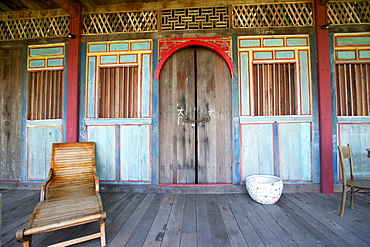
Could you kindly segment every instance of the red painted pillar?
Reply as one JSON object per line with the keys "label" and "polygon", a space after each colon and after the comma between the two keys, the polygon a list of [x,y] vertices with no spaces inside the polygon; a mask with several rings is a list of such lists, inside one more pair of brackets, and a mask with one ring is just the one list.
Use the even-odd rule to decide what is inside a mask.
{"label": "red painted pillar", "polygon": [[68,53],[68,60],[67,71],[68,75],[67,80],[67,101],[66,112],[67,110],[66,119],[66,142],[78,142],[79,116],[79,86],[80,64],[80,51],[81,29],[81,18],[82,20],[81,6],[79,5],[72,6],[76,9],[77,15],[70,18],[70,33],[76,36],[73,38],[69,38]]}
{"label": "red painted pillar", "polygon": [[330,65],[330,59],[329,36],[328,29],[322,29],[322,26],[328,23],[327,16],[327,5],[321,6],[321,0],[315,0],[315,14],[316,32],[317,66],[318,96],[319,122],[320,148],[320,191],[323,193],[333,193],[334,191],[333,157],[332,142],[332,103],[331,88]]}

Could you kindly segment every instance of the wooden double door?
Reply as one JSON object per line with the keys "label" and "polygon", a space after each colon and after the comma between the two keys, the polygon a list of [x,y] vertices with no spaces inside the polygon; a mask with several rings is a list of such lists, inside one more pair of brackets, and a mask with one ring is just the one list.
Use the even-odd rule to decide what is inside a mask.
{"label": "wooden double door", "polygon": [[224,60],[216,53],[208,49],[199,47],[181,49],[175,53],[167,60],[162,69],[159,83],[159,149],[160,183],[182,184],[232,183],[232,89],[230,72]]}

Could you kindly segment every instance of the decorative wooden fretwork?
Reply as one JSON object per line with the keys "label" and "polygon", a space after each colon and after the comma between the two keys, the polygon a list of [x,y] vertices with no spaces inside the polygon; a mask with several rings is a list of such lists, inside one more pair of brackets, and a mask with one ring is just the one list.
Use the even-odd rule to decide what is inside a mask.
{"label": "decorative wooden fretwork", "polygon": [[361,24],[370,23],[370,1],[343,2],[334,1],[336,2],[328,2],[328,15],[329,23],[337,25],[352,24]]}
{"label": "decorative wooden fretwork", "polygon": [[129,67],[116,67],[100,68],[100,76],[98,90],[99,90],[98,109],[98,118],[138,118],[140,114],[140,102],[138,74],[138,66],[131,66]]}
{"label": "decorative wooden fretwork", "polygon": [[162,10],[161,31],[180,30],[193,30],[208,29],[229,28],[230,26],[229,22],[230,18],[229,14],[228,7],[205,7],[201,8],[192,8],[170,9]]}
{"label": "decorative wooden fretwork", "polygon": [[313,3],[295,3],[273,4],[260,4],[233,6],[233,28],[250,28],[273,27],[296,26],[314,26],[313,13]]}
{"label": "decorative wooden fretwork", "polygon": [[142,11],[138,12],[131,12],[109,13],[101,13],[86,15],[83,16],[83,34],[106,34],[128,32],[138,32],[157,31],[157,11]]}
{"label": "decorative wooden fretwork", "polygon": [[296,80],[295,76],[296,72],[295,63],[277,63],[273,64],[269,63],[270,64],[254,64],[253,66],[254,84],[253,82],[254,107],[253,111],[255,116],[266,116],[289,115],[297,115],[295,108],[296,104],[295,93]]}
{"label": "decorative wooden fretwork", "polygon": [[58,17],[47,17],[43,18],[23,19],[18,19],[0,20],[0,40],[6,40],[29,39],[37,38],[60,37],[67,36],[69,31],[69,16],[60,16]]}
{"label": "decorative wooden fretwork", "polygon": [[28,119],[31,120],[60,119],[62,119],[63,86],[64,70],[49,70],[47,71],[32,71],[28,73]]}

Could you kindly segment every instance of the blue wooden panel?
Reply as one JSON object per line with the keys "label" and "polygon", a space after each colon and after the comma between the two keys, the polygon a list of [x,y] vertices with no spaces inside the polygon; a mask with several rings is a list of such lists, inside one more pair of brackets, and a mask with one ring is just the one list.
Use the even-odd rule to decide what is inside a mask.
{"label": "blue wooden panel", "polygon": [[287,46],[306,46],[308,45],[307,38],[287,38]]}
{"label": "blue wooden panel", "polygon": [[367,153],[366,149],[370,147],[370,123],[365,124],[339,124],[339,145],[344,145],[351,144],[353,156],[354,156],[355,168],[355,177],[359,179],[370,179],[370,158],[367,157]]}
{"label": "blue wooden panel", "polygon": [[370,37],[368,36],[369,37],[364,36],[360,36],[356,37],[357,36],[349,37],[342,37],[338,36],[336,40],[336,45],[339,46],[351,46],[366,45],[370,45]]}
{"label": "blue wooden panel", "polygon": [[150,86],[151,86],[150,81],[151,70],[150,55],[148,54],[144,54],[146,55],[142,55],[142,116],[145,117],[149,117],[150,111],[150,91],[151,93]]}
{"label": "blue wooden panel", "polygon": [[112,181],[116,179],[116,161],[115,156],[116,158],[115,145],[115,126],[87,126],[87,141],[95,142],[96,152],[96,164],[97,172],[99,180]]}
{"label": "blue wooden panel", "polygon": [[279,147],[279,157],[280,177],[284,180],[299,180],[310,181],[312,180],[311,175],[311,123],[283,123],[278,125]]}
{"label": "blue wooden panel", "polygon": [[282,47],[284,44],[284,39],[280,38],[278,39],[264,39],[263,42],[264,46],[275,47]]}
{"label": "blue wooden panel", "polygon": [[43,56],[58,55],[62,55],[63,53],[63,47],[51,47],[49,48],[32,48],[31,47],[29,56]]}
{"label": "blue wooden panel", "polygon": [[121,145],[120,150],[121,158],[121,181],[141,181],[146,182],[150,181],[150,125],[139,125],[135,126],[121,126],[120,135]]}
{"label": "blue wooden panel", "polygon": [[249,53],[247,52],[241,52],[240,55],[240,67],[241,87],[241,109],[242,115],[250,115],[249,102],[250,102],[249,93],[249,70],[248,72],[249,64]]}
{"label": "blue wooden panel", "polygon": [[370,50],[361,50],[357,51],[359,52],[359,58],[362,59],[370,59]]}
{"label": "blue wooden panel", "polygon": [[45,67],[45,60],[31,60],[30,63],[30,68],[36,68]]}
{"label": "blue wooden panel", "polygon": [[128,43],[112,43],[114,44],[110,44],[110,46],[109,50],[112,51],[127,51],[129,46],[128,47]]}
{"label": "blue wooden panel", "polygon": [[88,77],[87,102],[88,110],[87,116],[90,117],[94,117],[95,115],[95,81],[96,61],[96,57],[89,57],[88,62]]}
{"label": "blue wooden panel", "polygon": [[107,45],[105,44],[97,44],[95,45],[89,45],[89,52],[106,52],[107,50]]}
{"label": "blue wooden panel", "polygon": [[260,47],[261,45],[261,40],[259,39],[244,39],[246,40],[241,40],[240,42],[240,46],[241,48],[246,47]]}
{"label": "blue wooden panel", "polygon": [[61,140],[61,127],[28,127],[27,130],[27,179],[32,180],[42,180],[46,179],[49,172],[52,146],[52,143],[59,143]]}
{"label": "blue wooden panel", "polygon": [[260,51],[262,52],[256,52],[252,53],[254,54],[254,59],[271,59],[273,58],[272,51],[263,51],[265,52]]}
{"label": "blue wooden panel", "polygon": [[101,56],[101,64],[116,64],[117,62],[117,56],[115,55],[111,55],[109,56]]}
{"label": "blue wooden panel", "polygon": [[276,51],[276,59],[294,59],[295,57],[294,51]]}
{"label": "blue wooden panel", "polygon": [[249,124],[245,125],[241,125],[241,136],[242,140],[241,145],[241,168],[242,172],[241,179],[244,181],[246,177],[250,175],[259,174],[274,175],[274,157],[273,134],[273,124]]}
{"label": "blue wooden panel", "polygon": [[130,54],[128,55],[120,55],[120,63],[136,63],[137,61],[137,55],[135,54]]}
{"label": "blue wooden panel", "polygon": [[300,71],[301,91],[301,98],[302,104],[301,108],[302,114],[311,114],[311,99],[310,95],[311,95],[310,85],[309,62],[308,56],[308,51],[304,50],[300,51],[299,52],[299,61]]}
{"label": "blue wooden panel", "polygon": [[55,67],[58,66],[63,66],[63,63],[64,59],[48,59],[47,64],[49,66]]}
{"label": "blue wooden panel", "polygon": [[337,59],[343,60],[350,59],[354,59],[356,58],[356,54],[354,49],[353,51],[337,51],[336,53],[337,55]]}
{"label": "blue wooden panel", "polygon": [[131,50],[150,50],[151,48],[151,42],[135,42],[131,43]]}

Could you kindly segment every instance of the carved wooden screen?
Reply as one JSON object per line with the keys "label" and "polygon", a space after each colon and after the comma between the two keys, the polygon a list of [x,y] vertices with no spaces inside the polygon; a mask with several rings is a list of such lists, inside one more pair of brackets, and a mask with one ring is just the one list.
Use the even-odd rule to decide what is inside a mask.
{"label": "carved wooden screen", "polygon": [[347,64],[336,64],[335,68],[336,70],[337,102],[337,116],[370,116],[370,63],[349,63]]}
{"label": "carved wooden screen", "polygon": [[133,66],[129,67],[116,67],[100,68],[99,92],[98,113],[98,118],[136,118],[141,117],[140,106],[140,86],[138,80],[138,66]]}
{"label": "carved wooden screen", "polygon": [[296,115],[296,98],[295,94],[296,88],[295,67],[295,63],[276,63],[274,64],[269,63],[265,64],[253,64],[253,75],[254,79],[253,88],[253,95],[254,99],[253,102],[254,106],[253,108],[255,116],[266,116],[289,115]]}
{"label": "carved wooden screen", "polygon": [[63,97],[63,86],[64,70],[48,70],[46,71],[35,71],[29,72],[28,77],[28,119],[31,120],[54,119],[62,119]]}

